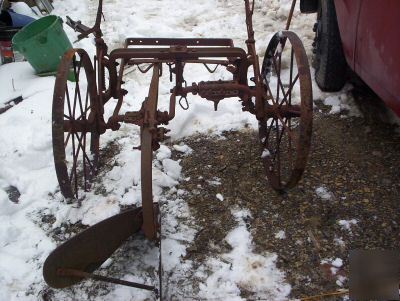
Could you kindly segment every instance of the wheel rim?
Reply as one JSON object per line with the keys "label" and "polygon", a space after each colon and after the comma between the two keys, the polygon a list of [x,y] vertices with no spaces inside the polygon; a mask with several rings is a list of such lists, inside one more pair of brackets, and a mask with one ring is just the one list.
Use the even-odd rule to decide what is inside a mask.
{"label": "wheel rim", "polygon": [[303,45],[297,35],[289,31],[284,31],[274,35],[267,49],[262,68],[262,75],[265,91],[265,98],[264,102],[267,116],[259,122],[259,137],[262,153],[261,155],[267,177],[271,185],[275,190],[282,191],[294,187],[301,178],[306,165],[311,142],[312,126],[312,112],[313,106],[311,78],[308,61]]}
{"label": "wheel rim", "polygon": [[53,101],[53,124],[52,122],[53,149],[56,173],[60,186],[60,190],[64,197],[70,199],[74,198],[78,199],[83,196],[84,192],[90,190],[92,180],[96,172],[99,152],[99,134],[97,130],[97,98],[95,74],[89,57],[85,51],[80,49],[72,49],[67,52],[62,59],[58,71],[55,86]]}

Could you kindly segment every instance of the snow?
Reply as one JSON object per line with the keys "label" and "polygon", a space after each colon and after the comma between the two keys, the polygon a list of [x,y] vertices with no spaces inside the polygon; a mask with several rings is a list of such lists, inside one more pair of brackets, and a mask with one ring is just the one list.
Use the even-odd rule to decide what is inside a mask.
{"label": "snow", "polygon": [[281,230],[279,231],[275,234],[275,238],[278,239],[284,239],[286,238],[286,234],[285,231]]}
{"label": "snow", "polygon": [[315,192],[319,198],[321,198],[323,200],[331,200],[333,198],[333,194],[325,187],[321,186],[316,189]]}
{"label": "snow", "polygon": [[344,240],[340,237],[335,237],[334,239],[334,243],[339,246],[342,247],[346,246],[345,245],[345,244]]}
{"label": "snow", "polygon": [[276,268],[275,262],[278,255],[269,253],[261,254],[253,253],[252,237],[246,226],[244,219],[251,217],[247,210],[240,210],[232,212],[238,223],[238,227],[228,233],[225,239],[232,248],[231,252],[223,254],[218,258],[210,258],[206,265],[214,271],[200,287],[199,297],[203,299],[232,300],[246,300],[239,296],[241,287],[252,292],[256,292],[266,300],[286,300],[290,291],[290,285],[286,284],[284,280],[284,274]]}
{"label": "snow", "polygon": [[261,155],[262,160],[263,159],[269,157],[271,154],[269,150],[268,149],[264,149]]}
{"label": "snow", "polygon": [[159,149],[157,151],[156,156],[157,160],[162,161],[164,159],[170,158],[171,156],[171,150],[166,146],[165,145],[161,145]]}
{"label": "snow", "polygon": [[11,9],[16,13],[28,16],[35,19],[38,19],[39,17],[34,10],[29,7],[25,2],[14,2],[12,3],[11,4]]}
{"label": "snow", "polygon": [[223,195],[219,193],[217,195],[216,193],[216,198],[220,201],[222,202],[224,199]]}
{"label": "snow", "polygon": [[327,258],[329,259],[325,259],[321,260],[321,265],[328,265],[326,266],[330,267],[330,273],[336,277],[337,278],[336,283],[338,286],[342,286],[344,281],[347,279],[339,273],[338,273],[343,265],[343,260],[340,258]]}
{"label": "snow", "polygon": [[165,173],[173,178],[173,179],[178,180],[180,177],[181,172],[182,168],[179,164],[179,162],[169,159],[164,159],[162,162],[164,170]]}
{"label": "snow", "polygon": [[337,278],[336,285],[342,287],[344,283],[347,279],[347,277],[340,275],[338,275]]}
{"label": "snow", "polygon": [[217,186],[221,185],[221,183],[220,178],[216,177],[213,177],[212,180],[207,180],[207,183],[212,186]]}
{"label": "snow", "polygon": [[331,264],[335,267],[340,268],[343,264],[343,260],[341,258],[337,258],[333,260]]}
{"label": "snow", "polygon": [[182,145],[173,145],[173,148],[177,151],[184,154],[185,155],[189,155],[191,154],[193,150],[188,146],[184,144],[180,144]]}
{"label": "snow", "polygon": [[357,224],[358,223],[356,219],[352,219],[350,220],[339,220],[338,223],[342,228],[343,229],[351,232],[351,230],[352,226]]}
{"label": "snow", "polygon": [[321,91],[317,88],[315,83],[313,89],[314,99],[322,99],[324,105],[331,107],[328,114],[334,114],[332,115],[339,114],[342,118],[349,117],[361,117],[362,115],[358,108],[352,95],[351,94],[351,89],[353,88],[351,84],[346,84],[344,88],[341,91],[333,93],[325,93]]}
{"label": "snow", "polygon": [[[47,287],[42,277],[42,266],[46,256],[57,246],[51,231],[60,230],[65,239],[74,233],[65,233],[67,226],[78,223],[91,225],[120,212],[121,206],[141,204],[140,151],[131,148],[139,145],[140,130],[130,125],[122,125],[120,131],[107,133],[101,136],[101,149],[108,148],[110,143],[116,143],[119,150],[110,163],[110,169],[100,175],[101,183],[95,183],[94,190],[86,194],[81,206],[66,203],[60,193],[53,163],[51,128],[51,114],[54,77],[37,77],[28,62],[0,65],[0,106],[21,95],[24,100],[0,116],[0,270],[0,300],[37,300]],[[194,263],[184,259],[187,247],[193,240],[198,230],[185,199],[188,192],[178,189],[182,176],[182,168],[179,161],[171,159],[171,147],[163,145],[154,153],[153,170],[153,188],[154,200],[160,203],[162,215],[162,254],[166,297],[189,295],[204,299],[241,300],[240,288],[251,290],[255,297],[277,300],[286,300],[291,288],[284,280],[284,273],[276,267],[276,254],[266,251],[262,254],[254,253],[251,230],[246,227],[245,219],[252,218],[245,208],[232,211],[238,225],[226,236],[226,242],[233,248],[229,253],[216,254],[194,273]],[[137,1],[132,5],[132,0],[106,0],[104,6],[105,21],[102,26],[106,41],[111,49],[122,46],[123,39],[130,36],[145,37],[233,37],[236,46],[245,48],[246,33],[242,0],[222,1],[218,0],[194,1],[188,6],[185,0]],[[168,126],[172,142],[178,139],[199,133],[218,136],[224,131],[248,127],[257,129],[257,122],[253,115],[242,112],[240,103],[232,99],[220,102],[218,111],[214,112],[212,103],[190,95],[188,112],[177,106],[176,117]],[[151,271],[158,268],[158,248],[143,239],[134,237],[127,245],[123,256],[114,257],[103,264],[103,271],[116,267],[123,279],[151,284],[156,277]],[[270,0],[267,4],[256,3],[254,15],[257,50],[262,58],[271,36],[283,28],[291,1]],[[54,300],[152,300],[152,293],[115,285],[107,285],[95,295],[88,292],[93,282],[88,281],[69,289],[54,292]],[[54,0],[54,13],[65,19],[66,15],[89,26],[93,25],[97,1]],[[138,108],[146,96],[151,75],[133,72],[127,76],[124,88],[130,91],[120,113]],[[313,16],[300,15],[297,8],[292,27],[303,39],[307,52],[311,53]],[[203,66],[186,66],[185,78],[189,84],[203,80],[227,79],[227,73],[220,68],[210,76]],[[167,110],[171,85],[167,76],[161,78],[159,103],[161,110]],[[84,48],[92,57],[95,52],[93,39],[85,39],[73,45],[78,48]],[[9,200],[6,189],[14,185],[21,194],[17,205]],[[172,144],[173,149],[187,156],[192,151],[186,144]],[[111,99],[104,109],[106,117],[112,113],[116,101]],[[63,26],[71,41],[75,41],[78,34]],[[206,182],[214,186],[222,185],[217,177]],[[198,279],[199,287],[194,287],[190,279],[191,274]],[[44,216],[55,217],[50,224],[42,221]],[[293,90],[298,94],[298,86]]]}

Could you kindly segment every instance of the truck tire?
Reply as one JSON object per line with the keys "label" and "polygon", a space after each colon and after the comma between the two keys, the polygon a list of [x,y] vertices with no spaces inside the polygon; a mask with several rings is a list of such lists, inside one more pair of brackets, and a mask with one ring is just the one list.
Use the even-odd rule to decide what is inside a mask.
{"label": "truck tire", "polygon": [[318,12],[318,0],[301,0],[300,3],[300,9],[301,13],[309,14],[310,13],[314,13]]}
{"label": "truck tire", "polygon": [[319,87],[323,91],[332,92],[341,90],[347,81],[346,72],[347,74],[347,65],[344,54],[339,30],[334,2],[333,0],[320,0],[318,10],[317,21],[314,27],[314,31],[316,32],[314,43],[313,42],[315,56],[314,60],[315,74],[315,80]]}

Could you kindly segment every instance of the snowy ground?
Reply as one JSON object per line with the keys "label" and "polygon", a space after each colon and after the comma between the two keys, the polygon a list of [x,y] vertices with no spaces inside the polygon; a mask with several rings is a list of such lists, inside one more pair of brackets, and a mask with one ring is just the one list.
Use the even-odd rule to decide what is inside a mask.
{"label": "snowy ground", "polygon": [[[54,300],[145,300],[153,298],[151,294],[136,289],[108,285],[96,286],[96,290],[90,289],[91,281],[70,289],[55,292],[48,290],[42,278],[41,267],[46,257],[56,246],[54,231],[62,241],[74,234],[65,229],[72,224],[92,225],[119,212],[122,205],[140,205],[140,152],[131,149],[138,144],[138,129],[131,126],[123,126],[119,132],[108,132],[102,136],[101,147],[106,148],[115,143],[118,149],[111,168],[97,184],[105,190],[102,194],[88,193],[81,207],[65,203],[60,193],[54,169],[51,136],[51,111],[54,77],[38,78],[27,62],[0,66],[0,106],[15,97],[23,95],[24,101],[0,116],[0,300],[36,300],[44,296]],[[253,254],[251,235],[244,225],[244,217],[249,213],[244,207],[231,210],[239,225],[225,237],[232,250],[229,254],[217,254],[198,270],[192,272],[192,261],[183,259],[186,246],[196,234],[196,222],[191,219],[189,209],[185,201],[185,191],[179,190],[180,172],[179,162],[171,160],[171,150],[165,145],[156,154],[153,166],[155,200],[162,203],[164,288],[166,297],[181,300],[195,298],[210,300],[240,300],[240,286],[256,293],[261,299],[286,300],[291,288],[284,280],[284,274],[275,267],[276,254],[271,253]],[[195,1],[172,0],[154,1],[106,0],[104,10],[106,20],[103,24],[105,38],[111,49],[120,46],[125,37],[231,37],[237,46],[244,47],[245,32],[243,0],[217,0]],[[214,112],[212,103],[190,96],[190,109],[186,113],[178,106],[176,117],[169,127],[173,141],[197,133],[217,135],[223,131],[257,126],[253,115],[242,113],[240,103],[233,101],[222,102],[218,112]],[[131,239],[124,249],[134,254],[108,262],[108,269],[114,271],[117,277],[149,283],[154,282],[158,257],[157,249],[142,239]],[[290,6],[289,0],[256,1],[255,28],[258,52],[262,56],[273,33],[282,29]],[[56,0],[54,14],[80,19],[86,26],[93,23],[97,1]],[[124,87],[130,92],[123,107],[123,112],[138,107],[148,92],[149,76],[131,72]],[[311,53],[313,16],[302,16],[296,11],[292,28],[300,34],[309,55]],[[219,70],[211,77],[203,67],[189,67],[186,71],[187,82],[223,78],[227,74]],[[332,106],[333,114],[349,107],[346,103],[348,91],[326,98],[325,103]],[[160,85],[160,105],[163,110],[168,106],[170,84],[166,75]],[[8,192],[11,186],[20,192],[19,203],[10,202]],[[75,44],[93,54],[94,48],[92,41],[88,39]],[[315,89],[313,97],[323,99],[328,96]],[[71,29],[65,28],[72,42],[77,36]],[[109,115],[113,108],[112,103],[105,108]],[[196,277],[196,282],[189,281],[188,277]],[[183,147],[175,146],[179,150],[188,151]],[[51,222],[45,221],[43,217],[50,217]]]}

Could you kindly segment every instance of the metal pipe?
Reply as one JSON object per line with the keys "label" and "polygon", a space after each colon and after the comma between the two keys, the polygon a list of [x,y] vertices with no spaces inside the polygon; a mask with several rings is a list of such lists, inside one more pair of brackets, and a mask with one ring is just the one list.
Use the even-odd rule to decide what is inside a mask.
{"label": "metal pipe", "polygon": [[287,21],[286,25],[285,30],[289,30],[291,22],[295,7],[296,3],[297,0],[293,0],[292,3],[291,7]]}

